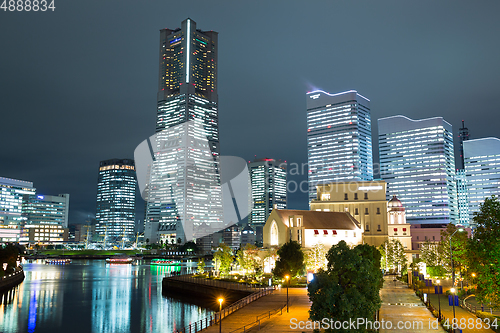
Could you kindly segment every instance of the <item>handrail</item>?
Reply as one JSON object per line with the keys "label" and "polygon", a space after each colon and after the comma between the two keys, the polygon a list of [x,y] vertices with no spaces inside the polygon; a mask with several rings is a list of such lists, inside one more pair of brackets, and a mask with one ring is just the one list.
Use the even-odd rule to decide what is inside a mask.
{"label": "handrail", "polygon": [[230,332],[231,333],[235,333],[241,331],[244,333],[248,330],[258,325],[260,331],[260,328],[261,320],[266,318],[267,317],[268,319],[273,315],[277,314],[279,311],[281,316],[282,315],[282,311],[286,306],[286,302],[284,305],[274,310],[270,311],[267,312],[260,315],[256,316],[256,320],[253,322],[245,325],[237,329]]}
{"label": "handrail", "polygon": [[180,330],[174,331],[174,333],[178,332],[183,333],[195,333],[200,331],[219,322],[222,319],[259,298],[268,294],[276,289],[272,287],[262,289],[241,299],[227,307],[222,309],[221,313],[215,313],[215,314],[200,320],[194,323],[184,327]]}

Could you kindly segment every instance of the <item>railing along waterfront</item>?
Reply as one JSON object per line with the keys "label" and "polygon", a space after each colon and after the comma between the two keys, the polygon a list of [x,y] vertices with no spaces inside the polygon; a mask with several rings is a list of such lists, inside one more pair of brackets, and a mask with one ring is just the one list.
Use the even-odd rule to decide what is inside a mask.
{"label": "railing along waterfront", "polygon": [[227,307],[222,309],[221,313],[216,313],[210,316],[195,322],[178,330],[174,330],[174,333],[195,333],[200,331],[217,323],[222,319],[252,302],[261,297],[269,294],[276,289],[273,287],[267,287],[269,288],[264,288],[241,299]]}
{"label": "railing along waterfront", "polygon": [[261,289],[267,289],[256,285],[237,283],[239,282],[222,281],[210,279],[200,278],[195,277],[191,274],[187,275],[177,275],[173,275],[167,276],[170,280],[171,279],[203,285],[226,289],[245,291],[253,292],[253,291]]}

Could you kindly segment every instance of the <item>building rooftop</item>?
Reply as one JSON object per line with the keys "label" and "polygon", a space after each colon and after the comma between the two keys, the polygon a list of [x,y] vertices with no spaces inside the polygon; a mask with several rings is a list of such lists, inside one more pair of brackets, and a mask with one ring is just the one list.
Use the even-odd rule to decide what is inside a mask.
{"label": "building rooftop", "polygon": [[286,224],[290,216],[297,215],[302,215],[304,220],[302,225],[307,229],[333,229],[352,230],[356,230],[360,228],[360,223],[347,212],[325,212],[319,211],[297,210],[290,210],[286,209],[284,210],[275,210]]}

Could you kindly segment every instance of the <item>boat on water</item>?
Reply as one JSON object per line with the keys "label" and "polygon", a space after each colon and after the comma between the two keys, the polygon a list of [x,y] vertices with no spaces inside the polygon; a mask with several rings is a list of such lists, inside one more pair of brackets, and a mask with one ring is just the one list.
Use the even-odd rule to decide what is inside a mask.
{"label": "boat on water", "polygon": [[45,264],[67,264],[71,263],[71,259],[45,259]]}
{"label": "boat on water", "polygon": [[177,260],[159,259],[152,259],[151,261],[151,265],[171,266],[181,266],[181,262]]}
{"label": "boat on water", "polygon": [[133,258],[125,256],[120,256],[116,257],[107,258],[105,263],[114,264],[129,264],[133,262],[134,260]]}

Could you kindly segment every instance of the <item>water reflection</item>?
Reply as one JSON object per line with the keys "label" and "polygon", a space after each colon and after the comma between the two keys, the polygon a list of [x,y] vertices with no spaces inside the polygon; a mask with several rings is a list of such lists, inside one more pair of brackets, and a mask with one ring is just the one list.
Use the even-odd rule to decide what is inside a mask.
{"label": "water reflection", "polygon": [[10,333],[19,332],[40,332],[69,331],[73,333],[84,332],[172,332],[210,315],[210,310],[178,300],[162,296],[161,282],[164,275],[179,269],[168,266],[152,266],[143,261],[137,265],[110,265],[100,260],[89,261],[76,259],[71,265],[46,265],[39,261],[25,264],[25,281],[13,290],[0,296],[0,332]]}

